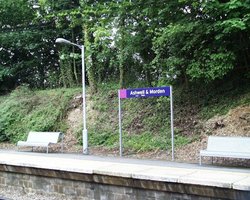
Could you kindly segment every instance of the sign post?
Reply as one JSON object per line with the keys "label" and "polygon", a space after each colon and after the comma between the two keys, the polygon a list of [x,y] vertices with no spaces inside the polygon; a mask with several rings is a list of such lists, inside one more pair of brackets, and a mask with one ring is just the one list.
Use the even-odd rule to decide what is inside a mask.
{"label": "sign post", "polygon": [[120,150],[120,156],[122,156],[122,120],[121,105],[121,95],[123,95],[119,92],[118,91],[119,103],[119,136]]}
{"label": "sign post", "polygon": [[174,131],[173,118],[174,120],[173,111],[173,103],[172,90],[172,86],[170,86],[170,106],[171,122],[171,139],[172,143],[171,141],[172,145],[172,160],[174,160]]}
{"label": "sign post", "polygon": [[119,125],[120,151],[120,156],[122,156],[123,149],[122,146],[122,120],[121,103],[121,99],[132,98],[139,98],[154,97],[158,97],[165,96],[170,97],[170,102],[171,122],[171,133],[172,153],[172,160],[174,160],[174,135],[173,116],[173,105],[172,90],[172,86],[166,86],[164,87],[157,87],[145,88],[125,89],[121,89],[118,91],[119,105]]}

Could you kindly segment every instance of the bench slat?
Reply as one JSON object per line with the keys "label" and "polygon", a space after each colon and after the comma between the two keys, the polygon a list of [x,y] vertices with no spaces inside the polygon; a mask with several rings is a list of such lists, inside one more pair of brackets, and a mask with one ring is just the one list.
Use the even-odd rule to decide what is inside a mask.
{"label": "bench slat", "polygon": [[59,142],[59,139],[61,139],[61,149],[63,153],[63,133],[59,132],[36,132],[32,131],[30,132],[29,133],[26,141],[19,141],[17,142],[17,146],[23,146],[36,147],[40,146],[41,147],[45,147],[47,148],[47,152],[48,154],[48,149],[50,144],[55,144]]}
{"label": "bench slat", "polygon": [[30,147],[35,146],[46,147],[51,143],[46,142],[48,143],[40,142],[32,142],[18,141],[17,145],[20,146],[32,146]]}
{"label": "bench slat", "polygon": [[201,150],[200,153],[200,166],[201,164],[201,158],[202,156],[213,157],[226,157],[237,158],[250,159],[250,138],[248,137],[229,137],[213,136],[209,136],[208,138],[208,142],[207,149],[205,150]]}
{"label": "bench slat", "polygon": [[214,151],[210,151],[202,150],[201,152],[200,150],[200,155],[203,156],[221,157],[225,157],[238,158],[249,158],[250,160],[250,153],[232,152],[228,153],[230,152]]}
{"label": "bench slat", "polygon": [[38,142],[42,142],[57,143],[60,135],[62,133],[58,132],[29,132],[28,139],[27,137],[27,142],[32,142],[30,143],[35,142],[35,143]]}
{"label": "bench slat", "polygon": [[209,136],[207,150],[210,151],[215,151],[234,152],[244,152],[242,153],[249,152],[250,154],[250,138],[244,137],[225,137],[213,136]]}

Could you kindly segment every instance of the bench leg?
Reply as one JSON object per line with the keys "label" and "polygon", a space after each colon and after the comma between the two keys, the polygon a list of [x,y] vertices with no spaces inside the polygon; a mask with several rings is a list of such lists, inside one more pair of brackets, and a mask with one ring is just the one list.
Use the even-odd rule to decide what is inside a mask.
{"label": "bench leg", "polygon": [[213,163],[213,156],[212,158],[212,165]]}
{"label": "bench leg", "polygon": [[64,139],[62,134],[61,145],[61,151],[63,154],[63,148],[64,142],[63,138]]}
{"label": "bench leg", "polygon": [[201,156],[200,154],[199,161],[199,165],[203,164],[202,163]]}
{"label": "bench leg", "polygon": [[48,145],[47,147],[47,155],[48,153]]}

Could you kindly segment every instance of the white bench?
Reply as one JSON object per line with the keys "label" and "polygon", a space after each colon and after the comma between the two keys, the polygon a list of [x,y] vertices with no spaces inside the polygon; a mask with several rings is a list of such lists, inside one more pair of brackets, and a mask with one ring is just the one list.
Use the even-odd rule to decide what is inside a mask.
{"label": "white bench", "polygon": [[[33,147],[46,147],[47,149],[47,154],[48,152],[49,147],[51,144],[55,144],[59,142],[60,140],[61,144],[61,150],[63,153],[63,133],[59,132],[35,132],[31,131],[30,133],[29,131],[28,137],[26,141],[18,141],[17,144],[18,148],[20,146],[27,146],[32,147],[32,151],[33,151]],[[19,151],[19,148],[18,149]]]}
{"label": "white bench", "polygon": [[208,140],[207,149],[205,150],[201,150],[200,153],[200,166],[201,164],[201,160],[202,156],[207,157],[212,157],[212,163],[213,161],[213,157],[226,157],[235,158],[250,159],[250,137],[227,137],[213,136],[209,136]]}

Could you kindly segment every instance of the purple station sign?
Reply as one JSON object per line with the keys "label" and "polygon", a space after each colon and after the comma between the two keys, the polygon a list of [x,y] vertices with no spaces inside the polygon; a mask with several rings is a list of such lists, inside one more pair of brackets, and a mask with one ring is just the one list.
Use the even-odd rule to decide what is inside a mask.
{"label": "purple station sign", "polygon": [[152,97],[169,96],[170,96],[170,87],[168,86],[164,86],[166,87],[158,87],[144,88],[126,89],[120,89],[119,91],[119,95],[121,99],[128,98],[135,98]]}
{"label": "purple station sign", "polygon": [[173,117],[173,113],[172,86],[165,86],[163,87],[158,87],[142,88],[126,89],[122,89],[118,90],[119,108],[119,135],[120,141],[119,139],[120,147],[120,155],[121,157],[123,152],[122,143],[122,105],[121,107],[122,102],[121,99],[132,98],[141,98],[154,97],[158,97],[165,96],[170,97],[170,113],[171,113],[170,117],[171,121],[171,133],[172,153],[172,160],[174,160],[174,132]]}

